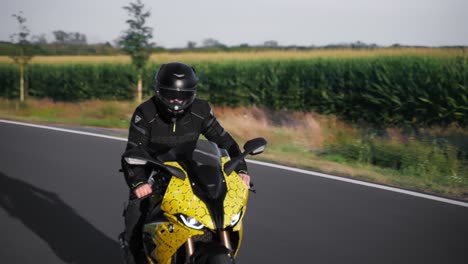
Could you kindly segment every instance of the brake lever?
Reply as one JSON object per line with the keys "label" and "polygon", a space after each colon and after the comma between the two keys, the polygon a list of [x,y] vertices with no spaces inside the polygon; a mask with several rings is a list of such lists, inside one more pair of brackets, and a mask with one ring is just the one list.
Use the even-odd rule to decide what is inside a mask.
{"label": "brake lever", "polygon": [[154,177],[155,176],[159,173],[159,170],[155,169],[153,169],[148,179],[147,183],[151,186],[152,192],[148,194],[136,199],[140,200],[140,201],[150,197],[155,193],[155,183],[156,181]]}

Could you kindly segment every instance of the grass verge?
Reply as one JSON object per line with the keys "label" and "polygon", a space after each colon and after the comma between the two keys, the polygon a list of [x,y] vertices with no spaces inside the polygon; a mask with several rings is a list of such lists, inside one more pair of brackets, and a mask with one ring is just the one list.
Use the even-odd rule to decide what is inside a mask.
{"label": "grass verge", "polygon": [[[418,130],[416,135],[395,128],[378,131],[354,127],[339,120],[332,116],[325,116],[312,113],[277,111],[254,107],[240,107],[236,108],[214,107],[214,112],[223,127],[233,135],[240,144],[251,138],[261,136],[268,140],[269,146],[264,154],[251,158],[317,171],[446,196],[459,199],[468,200],[468,154],[464,152],[468,147],[468,130],[459,127],[422,129]],[[0,118],[21,121],[41,123],[53,123],[88,126],[128,129],[129,121],[137,104],[132,102],[110,101],[89,101],[78,103],[66,103],[31,99],[24,103],[0,98]]]}

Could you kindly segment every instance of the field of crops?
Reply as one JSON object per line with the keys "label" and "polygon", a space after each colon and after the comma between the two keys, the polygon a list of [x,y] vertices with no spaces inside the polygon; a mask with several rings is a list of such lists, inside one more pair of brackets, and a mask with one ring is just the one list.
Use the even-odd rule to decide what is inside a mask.
{"label": "field of crops", "polygon": [[[151,55],[151,62],[158,64],[173,61],[177,61],[190,63],[201,62],[244,61],[261,60],[298,60],[324,58],[355,58],[398,57],[412,56],[425,57],[454,57],[465,56],[468,52],[468,48],[461,49],[453,48],[441,49],[443,48],[388,48],[384,49],[328,49],[306,50],[265,51],[231,52],[192,52],[188,51],[178,52],[163,52]],[[98,64],[105,63],[130,63],[129,56],[119,55],[117,56],[37,56],[32,59],[32,64],[48,64],[85,63],[83,64],[94,63]],[[9,63],[13,61],[8,56],[0,56],[0,63]]]}
{"label": "field of crops", "polygon": [[[201,97],[209,99],[213,104],[233,106],[248,105],[264,106],[273,109],[291,109],[334,114],[350,121],[363,121],[378,125],[400,125],[404,124],[443,125],[454,123],[466,125],[468,117],[468,60],[463,49],[377,49],[373,50],[331,50],[196,53],[187,52],[154,54],[144,74],[145,93],[150,96],[152,79],[159,64],[169,61],[181,61],[191,63],[197,69],[200,78],[199,93]],[[28,69],[26,82],[29,96],[64,101],[76,101],[92,99],[108,99],[127,100],[132,98],[136,80],[136,73],[125,56],[96,57],[80,56],[76,57],[35,57]],[[9,58],[1,57],[0,62],[0,96],[10,98],[18,97],[19,74],[14,64],[8,62]]]}

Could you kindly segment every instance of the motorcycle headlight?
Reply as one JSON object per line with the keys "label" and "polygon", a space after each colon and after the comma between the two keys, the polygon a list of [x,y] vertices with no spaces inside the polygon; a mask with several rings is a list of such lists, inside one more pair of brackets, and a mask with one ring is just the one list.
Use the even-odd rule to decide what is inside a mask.
{"label": "motorcycle headlight", "polygon": [[183,223],[187,226],[191,228],[199,230],[205,227],[204,226],[204,225],[194,218],[192,217],[187,216],[180,214],[179,216]]}
{"label": "motorcycle headlight", "polygon": [[232,219],[231,222],[231,227],[234,227],[239,221],[241,217],[242,211],[242,210],[238,212],[240,213],[235,214]]}

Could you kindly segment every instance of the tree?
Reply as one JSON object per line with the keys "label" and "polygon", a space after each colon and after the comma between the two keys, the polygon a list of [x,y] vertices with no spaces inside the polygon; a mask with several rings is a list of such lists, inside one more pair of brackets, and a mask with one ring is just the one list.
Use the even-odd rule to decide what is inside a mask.
{"label": "tree", "polygon": [[61,30],[55,30],[57,31],[53,31],[53,34],[55,39],[55,43],[64,44],[66,41],[68,36],[66,32]]}
{"label": "tree", "polygon": [[193,41],[188,41],[187,46],[188,49],[194,49],[195,48],[197,43]]}
{"label": "tree", "polygon": [[273,40],[268,40],[270,41],[265,41],[263,45],[264,47],[273,48],[277,48],[279,45],[277,41]]}
{"label": "tree", "polygon": [[31,42],[34,44],[44,45],[47,44],[47,39],[45,34],[41,34],[39,35],[33,35],[31,38]]}
{"label": "tree", "polygon": [[126,22],[129,26],[129,27],[120,38],[119,44],[127,54],[131,56],[132,63],[137,70],[138,77],[137,92],[136,98],[138,102],[142,102],[142,76],[143,70],[149,59],[149,58],[153,44],[149,42],[153,36],[152,33],[153,29],[149,27],[145,26],[146,19],[150,16],[150,12],[144,10],[144,5],[140,0],[136,0],[136,2],[123,7],[127,12],[130,17]]}
{"label": "tree", "polygon": [[85,45],[87,44],[87,40],[86,35],[78,32],[66,32],[62,30],[55,30],[57,31],[53,31],[53,32],[55,39],[55,43],[65,45]]}
{"label": "tree", "polygon": [[10,36],[12,43],[14,43],[16,48],[15,50],[15,54],[10,56],[13,60],[20,68],[20,101],[24,102],[25,98],[25,94],[24,77],[26,69],[29,63],[29,61],[33,58],[31,44],[29,40],[30,31],[25,24],[26,19],[20,10],[19,14],[13,14],[12,16],[18,21],[19,25],[19,32],[15,33]]}
{"label": "tree", "polygon": [[217,40],[212,38],[208,38],[204,40],[203,41],[203,47],[210,48],[216,48],[225,47],[225,45],[221,43]]}

